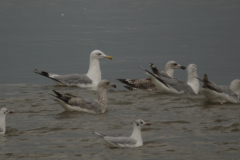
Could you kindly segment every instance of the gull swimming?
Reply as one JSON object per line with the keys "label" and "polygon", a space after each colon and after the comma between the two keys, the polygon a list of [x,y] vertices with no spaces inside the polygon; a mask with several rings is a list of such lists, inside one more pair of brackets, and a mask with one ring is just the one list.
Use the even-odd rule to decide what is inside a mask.
{"label": "gull swimming", "polygon": [[156,75],[140,67],[142,69],[146,72],[146,73],[151,79],[153,83],[157,88],[157,92],[168,93],[174,93],[178,94],[185,93],[191,93],[198,94],[199,90],[199,81],[195,78],[198,77],[197,72],[197,66],[194,64],[189,64],[187,68],[188,75],[188,79],[187,83],[184,82],[179,80],[176,78],[170,78],[159,75]]}
{"label": "gull swimming", "polygon": [[141,127],[144,125],[151,125],[140,119],[138,119],[134,122],[133,127],[133,131],[131,136],[129,137],[116,137],[108,136],[95,132],[93,132],[93,133],[102,137],[103,137],[104,140],[109,143],[111,147],[138,147],[143,146],[143,142],[141,134]]}
{"label": "gull swimming", "polygon": [[[143,89],[155,91],[157,90],[155,85],[152,82],[151,78],[148,78],[144,79],[116,79],[123,83],[127,85],[128,86],[123,86],[126,88],[130,90],[137,89]],[[186,67],[183,66],[174,61],[170,61],[166,63],[165,67],[165,71],[166,72],[162,71],[158,73],[165,77],[173,78],[175,68],[176,69],[181,69],[186,70]],[[151,63],[149,64],[151,68],[156,67]]]}
{"label": "gull swimming", "polygon": [[220,86],[216,84],[215,83],[208,80],[207,74],[204,74],[204,78],[202,81],[200,78],[196,78],[198,79],[204,83],[204,84],[201,91],[208,101],[213,102],[217,102],[221,104],[222,104],[225,102],[235,103],[239,103],[240,89],[240,80],[238,79],[233,80],[230,85],[231,86],[226,87],[224,86]]}
{"label": "gull swimming", "polygon": [[6,130],[6,121],[5,123],[6,116],[8,113],[12,113],[12,111],[7,110],[9,109],[3,108],[0,110],[0,135],[1,135],[5,134]]}
{"label": "gull swimming", "polygon": [[89,69],[87,73],[88,74],[77,74],[61,75],[50,73],[43,71],[42,71],[35,69],[35,71],[34,72],[43,76],[47,77],[51,79],[59,85],[75,86],[84,87],[97,87],[98,84],[101,80],[101,75],[100,64],[99,60],[105,58],[112,60],[112,57],[110,56],[105,55],[102,51],[98,50],[95,50],[91,52],[90,57],[90,62]]}
{"label": "gull swimming", "polygon": [[90,113],[95,114],[100,113],[104,113],[106,112],[107,100],[107,88],[111,87],[115,88],[117,87],[116,85],[111,83],[107,80],[103,80],[99,82],[97,89],[97,96],[95,100],[80,97],[67,93],[66,94],[62,94],[58,92],[53,90],[53,91],[55,94],[56,95],[52,95],[57,98],[56,101],[67,111],[76,111]]}

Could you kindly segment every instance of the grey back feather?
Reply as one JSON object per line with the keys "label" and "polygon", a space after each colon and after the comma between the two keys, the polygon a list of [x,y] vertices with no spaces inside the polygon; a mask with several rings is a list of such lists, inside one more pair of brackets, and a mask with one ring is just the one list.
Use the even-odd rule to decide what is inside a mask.
{"label": "grey back feather", "polygon": [[68,75],[62,75],[54,76],[54,78],[66,83],[70,85],[71,83],[71,85],[84,84],[91,84],[92,82],[92,81],[87,75],[83,74],[72,74]]}
{"label": "grey back feather", "polygon": [[221,88],[222,92],[227,94],[231,97],[232,97],[237,100],[238,100],[238,95],[234,92],[228,87],[220,86],[217,87]]}
{"label": "grey back feather", "polygon": [[158,74],[158,76],[162,76],[167,78],[171,78],[166,72],[162,71]]}
{"label": "grey back feather", "polygon": [[229,96],[234,98],[234,99],[238,100],[238,95],[234,92],[228,87],[222,86],[220,86],[211,81],[208,80],[207,74],[204,75],[203,84],[204,82],[203,88],[207,88],[211,90],[215,91],[219,93],[225,93],[229,95]]}
{"label": "grey back feather", "polygon": [[87,110],[92,110],[96,112],[101,112],[102,110],[102,108],[99,103],[94,100],[86,99],[78,97],[79,98],[72,98],[68,101],[68,105],[69,104],[73,106],[78,107],[78,106],[82,108],[89,109]]}
{"label": "grey back feather", "polygon": [[184,93],[195,93],[191,87],[192,86],[190,86],[186,83],[177,79],[178,78],[168,78],[161,76],[160,79],[161,79],[167,84],[178,91],[179,92],[184,91]]}
{"label": "grey back feather", "polygon": [[96,112],[100,112],[102,111],[102,107],[100,105],[97,101],[86,98],[78,97],[69,93],[62,94],[58,92],[53,90],[53,92],[58,96],[54,96],[57,98],[72,106],[78,107],[86,109],[95,111]]}
{"label": "grey back feather", "polygon": [[126,144],[133,145],[137,143],[137,140],[134,139],[129,137],[112,137],[108,136],[104,138],[106,139],[105,140],[109,141],[117,145],[118,144]]}

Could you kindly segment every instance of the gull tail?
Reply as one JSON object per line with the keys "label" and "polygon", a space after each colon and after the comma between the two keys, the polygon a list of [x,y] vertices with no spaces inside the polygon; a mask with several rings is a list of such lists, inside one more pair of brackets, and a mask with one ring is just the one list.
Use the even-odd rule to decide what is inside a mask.
{"label": "gull tail", "polygon": [[208,79],[207,74],[204,74],[204,76],[203,80],[197,77],[194,78],[196,78],[202,82],[204,83],[203,88],[207,88],[214,91],[221,93],[222,93],[222,91],[218,89],[214,86],[215,85],[211,83]]}
{"label": "gull tail", "polygon": [[65,102],[65,103],[69,103],[68,102],[70,98],[71,97],[65,96],[65,95],[58,92],[54,90],[51,90],[57,95],[49,94]]}
{"label": "gull tail", "polygon": [[106,137],[106,135],[101,134],[97,132],[92,131],[94,132],[92,133],[98,135],[102,137]]}
{"label": "gull tail", "polygon": [[35,71],[34,72],[43,76],[50,78],[49,76],[50,76],[48,72],[42,71],[35,69]]}
{"label": "gull tail", "polygon": [[50,74],[48,72],[42,71],[35,69],[33,72],[46,77],[51,79],[57,82],[62,83],[61,81],[51,77],[50,78]]}
{"label": "gull tail", "polygon": [[127,85],[128,86],[123,86],[129,90],[133,90],[137,89],[136,85],[134,83],[135,80],[133,79],[116,79],[119,81]]}
{"label": "gull tail", "polygon": [[157,75],[160,75],[160,73],[158,69],[152,64],[154,63],[151,63],[149,64],[151,68],[153,73]]}
{"label": "gull tail", "polygon": [[127,79],[116,79],[119,81],[129,86],[134,87],[136,85],[132,84],[135,82],[131,82],[135,80]]}
{"label": "gull tail", "polygon": [[138,89],[130,86],[129,86],[122,86],[129,90],[135,90]]}
{"label": "gull tail", "polygon": [[214,86],[208,79],[207,74],[204,74],[203,84],[204,82],[203,88],[208,88],[217,92],[221,93],[221,91],[217,90]]}
{"label": "gull tail", "polygon": [[139,67],[139,68],[145,71],[148,76],[153,77],[162,83],[167,87],[170,88],[168,84],[163,81],[163,80],[156,76],[152,73],[150,71],[146,70],[140,66]]}

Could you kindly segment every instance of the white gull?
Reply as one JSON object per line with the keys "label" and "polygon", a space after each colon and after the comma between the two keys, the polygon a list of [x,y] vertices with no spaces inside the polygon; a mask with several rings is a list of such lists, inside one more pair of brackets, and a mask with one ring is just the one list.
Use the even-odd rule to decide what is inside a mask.
{"label": "white gull", "polygon": [[9,109],[3,108],[0,110],[0,135],[1,135],[5,134],[6,130],[6,124],[5,119],[6,121],[6,116],[8,113],[12,113],[12,111],[7,110]]}
{"label": "white gull", "polygon": [[240,80],[238,79],[233,80],[230,85],[231,86],[220,86],[216,84],[215,83],[208,80],[207,74],[205,74],[204,77],[204,79],[202,80],[198,78],[196,79],[198,79],[204,83],[204,84],[201,91],[208,101],[213,102],[217,102],[222,104],[225,102],[235,103],[239,103],[240,89]]}
{"label": "white gull", "polygon": [[105,55],[102,51],[99,50],[95,50],[91,52],[90,57],[90,62],[89,69],[87,73],[88,74],[77,74],[61,75],[50,73],[43,71],[42,71],[35,69],[35,71],[34,72],[43,76],[47,77],[51,79],[59,85],[75,86],[84,87],[96,87],[101,80],[101,75],[100,64],[99,60],[103,58],[113,59],[111,58],[113,57]]}
{"label": "white gull", "polygon": [[151,125],[147,123],[140,119],[138,119],[134,122],[133,127],[133,131],[131,136],[129,137],[117,137],[107,136],[96,132],[92,132],[95,134],[100,136],[104,138],[105,141],[109,143],[111,147],[138,147],[143,146],[143,142],[141,134],[141,127],[144,125]]}

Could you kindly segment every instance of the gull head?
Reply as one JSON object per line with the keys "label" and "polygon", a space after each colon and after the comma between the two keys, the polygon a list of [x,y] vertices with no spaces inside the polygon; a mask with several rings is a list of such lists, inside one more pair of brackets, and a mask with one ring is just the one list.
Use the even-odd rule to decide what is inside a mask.
{"label": "gull head", "polygon": [[151,124],[145,122],[145,121],[141,119],[137,119],[134,123],[135,126],[141,128],[141,126],[146,125],[150,126],[149,125]]}
{"label": "gull head", "polygon": [[113,88],[117,88],[117,85],[113,84],[109,81],[104,79],[105,80],[102,80],[99,82],[98,87],[108,88],[113,87]]}
{"label": "gull head", "polygon": [[0,110],[1,113],[5,115],[9,113],[12,113],[12,111],[7,110],[9,109],[3,108]]}
{"label": "gull head", "polygon": [[105,55],[102,51],[98,50],[95,50],[91,52],[90,57],[91,58],[98,59],[99,60],[103,58],[107,58],[111,60],[114,59],[110,56]]}
{"label": "gull head", "polygon": [[191,75],[193,73],[197,73],[197,65],[193,64],[189,64],[187,68],[188,75]]}
{"label": "gull head", "polygon": [[238,79],[236,79],[232,81],[230,85],[230,89],[238,95],[239,98],[240,96],[240,80]]}
{"label": "gull head", "polygon": [[180,68],[181,69],[186,70],[186,67],[183,66],[174,61],[170,61],[166,64],[166,68],[179,69]]}

